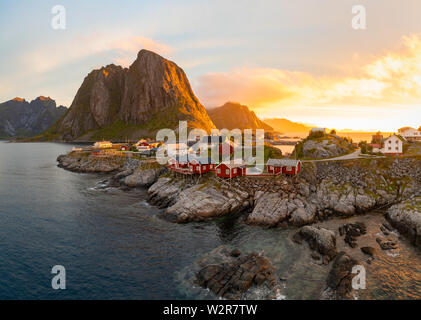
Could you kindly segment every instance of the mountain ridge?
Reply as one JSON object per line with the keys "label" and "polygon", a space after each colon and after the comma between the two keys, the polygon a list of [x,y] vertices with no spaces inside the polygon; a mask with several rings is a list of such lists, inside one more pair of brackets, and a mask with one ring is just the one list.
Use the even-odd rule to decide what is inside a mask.
{"label": "mountain ridge", "polygon": [[274,128],[274,130],[278,131],[282,133],[308,133],[309,131],[312,127],[301,123],[291,121],[287,119],[283,118],[271,118],[267,119],[264,119],[265,123],[266,123],[270,125]]}
{"label": "mountain ridge", "polygon": [[212,109],[208,109],[208,113],[215,125],[219,129],[230,129],[228,130],[237,129],[243,130],[246,129],[263,129],[267,131],[273,131],[273,128],[258,118],[254,112],[250,110],[248,106],[235,102],[227,102],[223,105]]}
{"label": "mountain ridge", "polygon": [[55,101],[49,97],[40,96],[29,102],[24,99],[25,98],[16,97],[8,101],[0,103],[0,138],[26,138],[35,136],[46,130],[66,112],[67,108],[63,106],[57,106]]}

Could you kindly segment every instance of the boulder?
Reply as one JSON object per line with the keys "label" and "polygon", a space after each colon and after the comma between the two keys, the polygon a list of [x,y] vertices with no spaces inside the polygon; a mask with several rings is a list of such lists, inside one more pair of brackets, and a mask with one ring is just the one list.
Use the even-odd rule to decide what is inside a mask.
{"label": "boulder", "polygon": [[127,176],[124,180],[124,182],[127,186],[132,187],[148,187],[152,185],[152,184],[156,182],[160,174],[163,172],[164,168],[162,167],[163,168],[151,169],[143,169],[139,168],[134,171],[133,174]]}
{"label": "boulder", "polygon": [[331,260],[337,255],[336,242],[336,238],[334,232],[330,230],[319,227],[305,226],[300,229],[298,233],[302,238],[308,242],[311,249],[315,250],[324,256],[328,256]]}
{"label": "boulder", "polygon": [[333,299],[338,300],[346,300],[353,299],[352,278],[356,275],[352,273],[353,267],[359,264],[359,262],[344,252],[340,251],[333,262],[332,267],[328,275],[326,282],[327,287],[324,292],[329,294],[323,296],[323,298]]}
{"label": "boulder", "polygon": [[238,197],[229,198],[226,194],[212,186],[208,186],[200,184],[192,187],[189,187],[178,193],[174,203],[166,211],[168,215],[172,215],[178,222],[195,221],[201,221],[217,217],[231,213],[235,213],[243,209],[247,209],[242,206],[249,203],[244,201],[247,199],[242,198],[237,194]]}
{"label": "boulder", "polygon": [[367,246],[368,247],[361,247],[361,251],[366,254],[370,256],[374,256],[375,252],[376,252],[375,248]]}
{"label": "boulder", "polygon": [[382,238],[376,238],[376,242],[378,243],[382,250],[392,250],[397,248],[398,246],[396,241]]}
{"label": "boulder", "polygon": [[414,197],[414,198],[395,205],[389,208],[386,216],[391,225],[397,229],[409,239],[415,246],[421,247],[421,197]]}
{"label": "boulder", "polygon": [[272,295],[266,298],[272,298],[276,297],[275,290],[277,283],[274,273],[274,269],[269,260],[265,257],[254,252],[243,256],[231,257],[223,263],[219,264],[211,264],[203,266],[196,275],[196,280],[197,284],[210,290],[215,296],[230,299],[240,299],[244,298],[244,294],[253,287],[267,287],[272,291]]}

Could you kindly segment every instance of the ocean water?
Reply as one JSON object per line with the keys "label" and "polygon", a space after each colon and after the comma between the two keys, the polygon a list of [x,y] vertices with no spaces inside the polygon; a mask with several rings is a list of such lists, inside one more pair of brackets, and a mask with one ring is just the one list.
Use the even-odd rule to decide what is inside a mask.
{"label": "ocean water", "polygon": [[[0,299],[166,299],[211,298],[205,291],[197,288],[187,280],[191,275],[192,266],[198,258],[221,246],[240,249],[244,252],[256,251],[264,253],[274,264],[277,275],[287,279],[284,283],[283,293],[287,299],[317,299],[330,268],[311,261],[308,247],[296,245],[290,239],[294,230],[282,229],[267,229],[245,225],[234,216],[203,223],[175,224],[162,218],[162,211],[148,204],[145,190],[126,191],[104,188],[105,175],[72,173],[56,167],[56,157],[70,150],[73,145],[48,143],[21,144],[0,142]],[[397,257],[390,257],[382,253],[368,272],[370,286],[361,297],[368,299],[421,298],[421,260],[419,251],[403,241]],[[51,286],[51,270],[54,265],[63,265],[66,269],[66,290],[54,290]],[[385,275],[384,280],[380,276],[382,271]]]}

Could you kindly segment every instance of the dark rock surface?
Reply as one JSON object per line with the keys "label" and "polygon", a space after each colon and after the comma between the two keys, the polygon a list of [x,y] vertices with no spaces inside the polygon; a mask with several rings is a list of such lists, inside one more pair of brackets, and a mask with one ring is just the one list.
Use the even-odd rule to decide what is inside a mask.
{"label": "dark rock surface", "polygon": [[352,278],[356,275],[352,273],[353,267],[359,264],[358,261],[353,258],[344,252],[342,250],[336,257],[333,262],[332,267],[328,275],[326,283],[327,287],[323,294],[323,298],[328,299],[335,299],[344,300],[353,299]]}
{"label": "dark rock surface", "polygon": [[368,247],[361,247],[361,251],[366,254],[370,256],[374,256],[374,255],[376,251],[376,249],[372,247],[366,246]]}
{"label": "dark rock surface", "polygon": [[358,247],[357,246],[356,238],[362,235],[366,234],[366,226],[361,222],[357,222],[355,223],[345,224],[339,228],[339,233],[341,236],[345,235],[344,241],[352,248]]}
{"label": "dark rock surface", "polygon": [[197,284],[210,290],[215,296],[230,299],[243,299],[249,290],[253,288],[265,288],[269,295],[265,298],[276,298],[276,293],[277,281],[274,273],[274,269],[269,260],[262,255],[254,252],[240,256],[233,257],[232,251],[223,249],[212,254],[224,257],[220,263],[208,264],[204,261],[196,276],[196,280]]}
{"label": "dark rock surface", "polygon": [[308,226],[303,226],[300,230],[294,237],[296,240],[300,237],[307,241],[311,249],[316,251],[320,253],[323,257],[323,262],[327,264],[331,260],[337,255],[336,243],[336,239],[335,235],[333,231],[318,227]]}
{"label": "dark rock surface", "polygon": [[51,98],[41,96],[30,102],[28,102],[21,98],[17,98],[0,104],[0,138],[8,138],[13,137],[22,138],[31,137],[39,134],[46,130],[66,112],[67,108],[63,106],[56,107],[56,102]]}

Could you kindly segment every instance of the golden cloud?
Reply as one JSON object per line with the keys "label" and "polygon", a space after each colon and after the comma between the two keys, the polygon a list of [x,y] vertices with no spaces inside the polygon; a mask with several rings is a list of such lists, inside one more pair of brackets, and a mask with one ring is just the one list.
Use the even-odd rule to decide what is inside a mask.
{"label": "golden cloud", "polygon": [[229,72],[208,74],[199,78],[197,89],[198,95],[204,104],[208,106],[216,106],[230,100],[238,101],[257,108],[267,108],[272,105],[281,106],[321,106],[356,105],[379,106],[398,104],[410,105],[419,102],[421,98],[421,34],[404,37],[399,50],[386,53],[354,68],[352,75],[336,77],[328,76],[317,77],[309,73],[287,71],[279,69],[257,68],[241,68]]}

